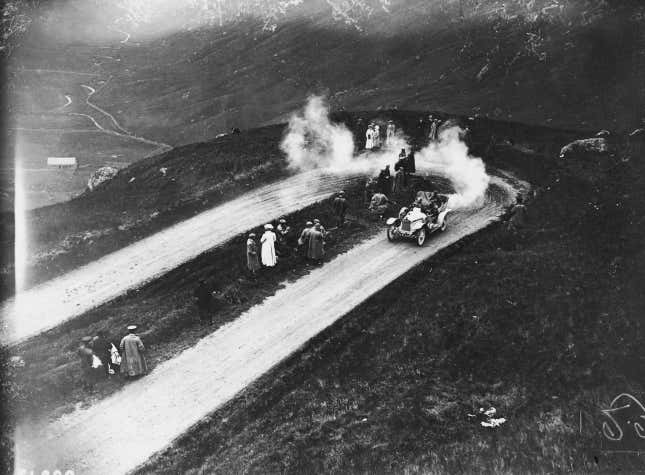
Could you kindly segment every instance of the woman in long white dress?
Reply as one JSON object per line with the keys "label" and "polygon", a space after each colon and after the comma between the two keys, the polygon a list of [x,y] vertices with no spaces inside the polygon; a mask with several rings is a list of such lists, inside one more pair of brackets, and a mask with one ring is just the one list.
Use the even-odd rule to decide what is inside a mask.
{"label": "woman in long white dress", "polygon": [[373,137],[374,147],[380,147],[381,145],[380,127],[377,123],[374,127],[374,132]]}
{"label": "woman in long white dress", "polygon": [[374,146],[374,140],[373,142],[374,135],[374,131],[373,126],[374,125],[370,124],[366,132],[366,143],[365,148],[369,150],[371,150]]}
{"label": "woman in long white dress", "polygon": [[266,224],[264,227],[265,231],[261,238],[261,260],[263,265],[267,267],[272,267],[276,265],[277,259],[275,250],[276,234],[272,231],[273,227],[271,224]]}

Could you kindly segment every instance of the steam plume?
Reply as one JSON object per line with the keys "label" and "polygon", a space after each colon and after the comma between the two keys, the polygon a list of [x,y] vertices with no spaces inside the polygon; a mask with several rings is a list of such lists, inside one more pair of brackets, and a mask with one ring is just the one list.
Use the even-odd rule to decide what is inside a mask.
{"label": "steam plume", "polygon": [[451,195],[448,205],[453,209],[474,207],[481,205],[490,181],[490,177],[486,172],[484,163],[480,158],[469,155],[467,145],[462,139],[464,131],[458,127],[454,126],[441,132],[437,143],[431,143],[416,154],[416,164],[417,170],[423,173],[443,175],[450,180],[456,193]]}
{"label": "steam plume", "polygon": [[[410,150],[409,144],[406,138],[400,131],[388,141],[388,145],[377,151],[364,151],[355,156],[353,135],[344,125],[330,122],[325,101],[320,96],[311,96],[302,111],[294,113],[290,118],[286,133],[280,147],[286,154],[290,168],[300,171],[320,169],[339,174],[375,174],[387,164],[393,165],[397,160],[399,151],[403,148]],[[490,180],[482,160],[469,155],[467,146],[462,139],[463,131],[457,127],[452,127],[441,132],[438,143],[432,143],[416,153],[416,167],[418,172],[430,175],[440,175],[449,179],[455,191],[450,197],[449,206],[453,209],[473,207],[481,204]]]}

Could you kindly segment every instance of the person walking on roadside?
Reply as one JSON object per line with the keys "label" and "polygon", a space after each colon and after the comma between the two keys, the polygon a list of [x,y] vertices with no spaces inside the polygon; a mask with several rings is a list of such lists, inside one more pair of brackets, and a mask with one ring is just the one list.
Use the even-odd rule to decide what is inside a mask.
{"label": "person walking on roadside", "polygon": [[313,222],[307,220],[305,227],[301,233],[298,242],[299,255],[302,257],[306,257],[308,250],[310,233],[313,227]]}
{"label": "person walking on roadside", "polygon": [[261,268],[261,265],[259,259],[258,245],[255,239],[257,234],[253,233],[250,233],[247,240],[246,246],[247,268],[253,277],[255,277],[257,273]]}
{"label": "person walking on roadside", "polygon": [[308,252],[307,257],[317,265],[321,264],[322,260],[324,256],[324,236],[321,230],[321,226],[318,222],[310,232]]}
{"label": "person walking on roadside", "polygon": [[91,347],[92,337],[86,336],[81,339],[81,343],[77,351],[81,364],[81,380],[83,389],[89,390],[93,389],[100,376],[104,374],[100,360],[94,353]]}
{"label": "person walking on roadside", "polygon": [[266,223],[264,227],[265,231],[261,238],[261,260],[263,265],[267,267],[274,267],[277,263],[276,251],[275,250],[276,236],[273,230],[273,225]]}
{"label": "person walking on roadside", "polygon": [[104,371],[109,374],[111,359],[111,352],[112,344],[107,340],[105,330],[99,330],[96,336],[92,339],[91,346],[93,352],[100,360],[102,364]]}
{"label": "person walking on roadside", "polygon": [[333,203],[333,209],[335,217],[336,217],[337,225],[340,228],[344,226],[345,219],[345,215],[348,207],[347,202],[344,191],[340,191],[335,199]]}
{"label": "person walking on roadside", "polygon": [[128,333],[120,342],[120,347],[122,358],[121,366],[120,369],[121,373],[127,377],[135,377],[143,375],[147,372],[147,367],[144,355],[145,348],[140,338],[134,333],[137,328],[137,325],[131,325],[127,327]]}
{"label": "person walking on roadside", "polygon": [[198,285],[195,289],[194,296],[198,310],[200,322],[211,324],[213,323],[212,300],[211,290],[204,279],[200,279]]}

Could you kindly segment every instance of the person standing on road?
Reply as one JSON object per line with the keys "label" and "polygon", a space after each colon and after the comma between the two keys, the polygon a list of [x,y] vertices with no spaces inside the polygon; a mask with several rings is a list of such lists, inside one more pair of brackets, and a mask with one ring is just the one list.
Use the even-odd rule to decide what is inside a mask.
{"label": "person standing on road", "polygon": [[206,323],[213,324],[212,299],[211,291],[204,279],[200,279],[197,287],[194,292],[194,296],[198,310],[199,318],[202,323]]}
{"label": "person standing on road", "polygon": [[348,207],[347,202],[344,191],[340,191],[335,199],[333,203],[333,210],[337,221],[337,225],[339,228],[344,226],[345,216]]}
{"label": "person standing on road", "polygon": [[247,240],[246,247],[247,267],[252,276],[255,277],[257,272],[259,271],[261,267],[259,259],[258,245],[255,239],[257,234],[253,233],[250,233]]}
{"label": "person standing on road", "polygon": [[262,264],[267,267],[273,267],[277,264],[277,259],[275,249],[276,236],[273,230],[273,225],[267,223],[264,227],[265,231],[261,238],[261,256]]}
{"label": "person standing on road", "polygon": [[144,355],[145,348],[140,338],[134,333],[137,328],[137,325],[131,325],[127,327],[128,333],[120,342],[120,347],[122,358],[121,366],[120,370],[122,374],[128,377],[136,377],[145,374],[147,371],[146,361]]}
{"label": "person standing on road", "polygon": [[321,226],[318,222],[310,232],[308,253],[307,254],[308,259],[312,260],[316,264],[321,264],[324,254],[324,236],[321,230]]}

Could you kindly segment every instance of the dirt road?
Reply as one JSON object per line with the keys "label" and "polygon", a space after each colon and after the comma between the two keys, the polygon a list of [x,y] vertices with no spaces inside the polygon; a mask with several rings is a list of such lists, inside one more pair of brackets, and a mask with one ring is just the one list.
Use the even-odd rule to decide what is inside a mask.
{"label": "dirt road", "polygon": [[388,243],[384,233],[362,244],[287,286],[268,299],[174,358],[158,366],[151,374],[127,386],[121,391],[89,408],[76,411],[45,427],[20,427],[16,434],[17,469],[47,468],[70,469],[77,473],[112,474],[130,471],[167,445],[206,415],[216,409],[257,378],[301,347],[309,340],[367,298],[404,273],[442,248],[486,226],[490,221],[501,214],[514,197],[515,190],[497,178],[488,190],[486,204],[478,210],[456,213],[451,217],[448,229],[443,233],[431,236],[425,247],[421,248],[410,242]]}
{"label": "dirt road", "polygon": [[[300,174],[260,188],[189,219],[75,270],[18,294],[13,298],[2,303],[0,313],[3,317],[3,327],[0,341],[5,345],[10,345],[42,332],[79,315],[155,278],[208,250],[245,231],[326,198],[348,183],[353,178],[325,175],[319,172],[309,172]],[[244,259],[244,250],[240,249],[240,259]]]}

